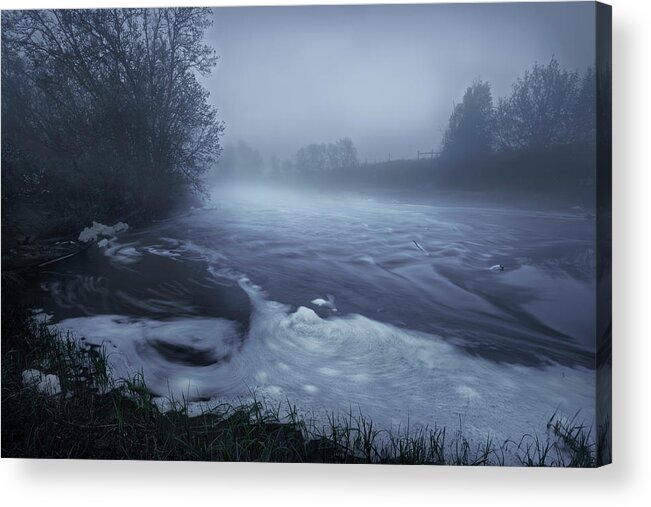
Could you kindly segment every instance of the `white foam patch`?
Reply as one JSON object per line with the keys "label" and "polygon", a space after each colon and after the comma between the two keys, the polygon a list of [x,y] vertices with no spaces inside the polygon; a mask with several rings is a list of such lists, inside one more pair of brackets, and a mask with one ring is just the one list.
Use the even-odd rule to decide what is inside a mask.
{"label": "white foam patch", "polygon": [[143,248],[148,253],[153,255],[157,255],[157,256],[170,258],[174,260],[178,260],[181,255],[180,253],[165,248],[159,245],[149,246]]}
{"label": "white foam patch", "polygon": [[327,294],[327,299],[321,298],[317,298],[311,301],[311,305],[312,304],[318,307],[323,307],[328,308],[334,312],[338,311],[337,310],[335,304],[335,299],[333,295]]}
{"label": "white foam patch", "polygon": [[121,244],[114,240],[109,242],[107,246],[101,251],[105,256],[109,257],[112,262],[118,265],[127,265],[134,264],[140,261],[144,253],[135,247],[136,243],[131,243]]}
{"label": "white foam patch", "polygon": [[[240,340],[236,323],[223,319],[213,318],[191,319],[176,319],[165,321],[158,321],[150,319],[136,319],[118,315],[97,315],[97,316],[66,319],[57,324],[60,329],[72,329],[78,338],[84,337],[87,343],[104,347],[107,354],[107,363],[113,377],[129,379],[142,373],[150,391],[156,395],[178,400],[210,397],[241,384],[241,374],[237,373],[239,361],[237,357],[229,357],[228,367],[222,367],[227,357],[236,353]],[[213,364],[195,365],[173,360],[160,353],[156,346],[161,344],[192,351],[205,357],[214,357],[218,359]]]}
{"label": "white foam patch", "polygon": [[141,261],[145,254],[168,258],[172,260],[178,261],[182,254],[189,248],[177,240],[170,238],[159,238],[164,244],[159,243],[148,245],[141,245],[136,242],[121,243],[115,238],[101,240],[97,245],[103,248],[102,253],[110,259],[114,264],[121,265],[130,265]]}
{"label": "white foam patch", "polygon": [[[213,405],[225,401],[251,399],[251,393],[261,394],[275,403],[295,402],[300,411],[318,417],[329,412],[345,414],[352,410],[370,416],[378,427],[388,428],[402,426],[436,425],[456,429],[462,420],[466,436],[485,439],[487,432],[498,442],[533,432],[544,434],[546,422],[555,411],[572,415],[580,409],[582,419],[590,426],[594,420],[595,374],[592,370],[555,365],[542,368],[502,364],[471,356],[436,336],[402,329],[358,315],[322,319],[310,308],[302,307],[293,312],[285,305],[265,299],[262,293],[246,282],[241,282],[255,306],[250,329],[241,349],[234,345],[234,323],[225,320],[208,318],[182,319],[162,322],[145,319],[134,320],[118,316],[99,316],[64,320],[58,326],[73,329],[93,343],[107,340],[110,364],[118,376],[129,376],[141,371],[149,388],[159,396],[171,395],[175,398],[214,398]],[[147,342],[154,339],[161,339],[183,346],[215,350],[219,354],[230,353],[230,360],[206,366],[189,366],[171,362],[152,351]],[[199,403],[197,411],[205,411],[210,404]]]}
{"label": "white foam patch", "polygon": [[119,222],[112,226],[109,226],[93,221],[91,226],[83,229],[78,236],[78,240],[85,243],[94,242],[101,238],[114,237],[117,233],[125,231],[129,229],[128,223]]}
{"label": "white foam patch", "polygon": [[29,369],[22,372],[22,381],[24,386],[32,388],[41,393],[51,396],[55,396],[61,393],[62,391],[60,380],[58,376],[53,374],[45,374],[36,369]]}

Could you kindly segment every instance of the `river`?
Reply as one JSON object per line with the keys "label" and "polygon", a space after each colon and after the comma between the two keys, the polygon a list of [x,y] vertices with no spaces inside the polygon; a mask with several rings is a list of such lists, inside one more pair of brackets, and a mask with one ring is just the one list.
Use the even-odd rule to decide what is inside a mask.
{"label": "river", "polygon": [[[187,400],[197,411],[223,401],[250,400],[253,394],[274,403],[293,402],[302,414],[317,419],[327,413],[361,412],[386,429],[418,425],[461,427],[468,436],[480,438],[489,433],[498,441],[544,430],[546,421],[556,411],[571,416],[578,412],[589,425],[594,421],[595,220],[580,210],[548,212],[489,207],[417,204],[347,195],[331,196],[242,188],[214,193],[211,205],[142,229],[123,233],[103,248],[95,245],[78,255],[49,266],[40,279],[41,305],[51,324],[73,331],[78,339],[106,346],[114,376],[128,377],[140,372],[161,405],[168,396]],[[501,264],[503,271],[489,269]]]}

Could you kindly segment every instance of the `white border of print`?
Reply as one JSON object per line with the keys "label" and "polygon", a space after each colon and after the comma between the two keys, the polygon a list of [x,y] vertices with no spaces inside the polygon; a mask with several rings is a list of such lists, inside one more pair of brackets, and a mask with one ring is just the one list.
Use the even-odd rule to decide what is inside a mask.
{"label": "white border of print", "polygon": [[[44,505],[51,507],[85,504],[94,507],[132,505],[181,506],[189,504],[218,505],[355,505],[359,506],[446,505],[530,506],[579,505],[642,505],[651,500],[651,450],[649,398],[651,345],[649,305],[650,267],[651,168],[649,134],[650,105],[648,52],[651,48],[651,3],[645,0],[613,0],[614,116],[614,233],[613,240],[614,362],[614,465],[597,470],[538,470],[511,468],[484,468],[304,465],[208,463],[21,460],[4,459],[0,463],[0,495],[5,505]],[[84,1],[76,0],[3,0],[2,8],[49,8],[182,5],[218,5],[338,4],[346,2],[328,0],[295,2],[289,1],[255,0],[251,2],[191,0]],[[421,3],[425,2],[371,2],[358,0],[353,3]]]}

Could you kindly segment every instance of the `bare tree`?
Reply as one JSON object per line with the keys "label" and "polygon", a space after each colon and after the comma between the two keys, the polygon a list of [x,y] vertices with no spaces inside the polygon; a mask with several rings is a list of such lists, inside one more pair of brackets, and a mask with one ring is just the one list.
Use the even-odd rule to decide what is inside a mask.
{"label": "bare tree", "polygon": [[[556,59],[552,58],[549,64],[545,65],[536,64],[514,83],[511,95],[499,101],[496,113],[496,142],[500,149],[544,148],[555,145],[574,143],[577,137],[577,107],[581,90],[580,74],[562,69]],[[591,84],[589,76],[586,83]]]}
{"label": "bare tree", "polygon": [[[29,105],[23,113],[27,117],[21,139],[12,139],[12,143],[39,145],[42,151],[55,153],[61,163],[48,169],[55,172],[63,166],[92,183],[113,186],[129,195],[134,204],[148,210],[161,207],[172,193],[184,188],[200,191],[202,174],[220,153],[219,139],[225,126],[218,120],[216,110],[207,103],[208,93],[197,80],[197,75],[207,75],[218,60],[214,50],[203,43],[204,33],[210,22],[208,9],[192,8],[122,9],[23,11],[3,13],[3,56],[3,84],[3,99],[8,82],[11,92],[26,97]],[[3,121],[12,114],[3,102]],[[17,83],[28,83],[28,89],[20,90]]]}

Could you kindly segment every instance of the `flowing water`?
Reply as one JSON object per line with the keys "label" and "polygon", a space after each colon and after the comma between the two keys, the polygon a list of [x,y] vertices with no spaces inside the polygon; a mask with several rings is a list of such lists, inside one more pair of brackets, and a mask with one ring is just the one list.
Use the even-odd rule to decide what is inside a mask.
{"label": "flowing water", "polygon": [[[595,388],[594,357],[595,220],[579,212],[549,213],[487,208],[421,205],[347,197],[304,197],[252,190],[215,194],[214,205],[119,236],[102,249],[96,244],[81,254],[49,266],[41,281],[42,305],[51,322],[90,343],[106,345],[114,375],[125,378],[141,371],[150,390],[158,397],[182,397],[204,407],[216,402],[249,399],[252,393],[272,402],[294,402],[302,413],[317,418],[326,413],[345,414],[350,410],[370,416],[379,427],[392,428],[402,424],[463,427],[466,434],[479,438],[490,432],[498,441],[545,429],[544,424],[556,409],[569,416],[580,410],[582,420],[593,422]],[[490,270],[499,263],[504,270]]]}

